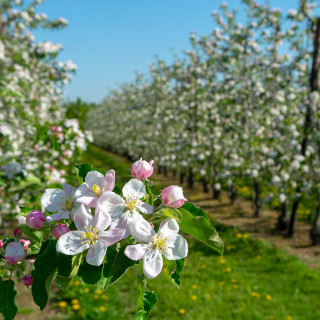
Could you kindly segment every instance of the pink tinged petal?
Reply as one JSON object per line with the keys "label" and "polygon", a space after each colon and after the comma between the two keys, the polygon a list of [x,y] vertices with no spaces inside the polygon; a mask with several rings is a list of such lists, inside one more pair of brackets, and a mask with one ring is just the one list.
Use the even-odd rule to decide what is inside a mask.
{"label": "pink tinged petal", "polygon": [[140,199],[141,198],[145,196],[145,188],[143,182],[137,179],[132,179],[127,183],[126,183],[122,190],[123,195],[125,198],[134,196]]}
{"label": "pink tinged petal", "polygon": [[85,225],[87,227],[92,224],[92,221],[94,217],[90,214],[88,212],[84,205],[81,205],[77,211],[75,213],[74,218],[74,222],[78,230],[84,230]]}
{"label": "pink tinged petal", "polygon": [[132,260],[136,260],[135,261],[142,259],[149,245],[147,244],[138,244],[136,245],[131,245],[127,246],[124,252],[126,256]]}
{"label": "pink tinged petal", "polygon": [[163,261],[161,253],[157,250],[150,249],[145,252],[145,254],[143,258],[143,271],[146,276],[150,279],[152,279],[159,275],[162,269],[163,265]]}
{"label": "pink tinged petal", "polygon": [[153,169],[154,171],[153,166],[154,161],[152,159],[149,163],[151,167],[150,171],[147,173],[146,179],[148,179],[153,173]]}
{"label": "pink tinged petal", "polygon": [[60,189],[46,189],[40,199],[41,204],[47,211],[52,212],[57,212],[63,205],[65,201],[62,197],[66,196],[65,195],[64,191]]}
{"label": "pink tinged petal", "polygon": [[95,210],[95,215],[92,226],[96,228],[96,229],[100,231],[104,231],[110,225],[111,221],[111,217],[110,215],[102,205],[98,203]]}
{"label": "pink tinged petal", "polygon": [[163,220],[160,224],[158,233],[162,232],[164,238],[165,237],[169,237],[172,235],[176,235],[179,231],[179,226],[176,220],[171,218],[166,218],[168,219]]}
{"label": "pink tinged petal", "polygon": [[90,207],[95,208],[97,204],[98,200],[98,198],[96,197],[92,197],[84,196],[82,197],[81,197],[76,200],[77,202]]}
{"label": "pink tinged petal", "polygon": [[91,171],[87,173],[85,180],[85,182],[90,190],[92,190],[93,185],[98,185],[102,192],[104,187],[105,181],[105,179],[103,174],[97,171]]}
{"label": "pink tinged petal", "polygon": [[86,262],[91,265],[98,266],[100,266],[102,263],[108,247],[106,241],[100,240],[100,239],[96,241],[94,245],[91,245],[86,258]]}
{"label": "pink tinged petal", "polygon": [[176,209],[181,207],[181,206],[188,200],[184,198],[179,200],[178,200],[169,204],[170,207]]}
{"label": "pink tinged petal", "polygon": [[24,260],[26,255],[25,251],[21,243],[19,242],[12,242],[6,245],[5,256],[6,263],[11,264],[15,264]]}
{"label": "pink tinged petal", "polygon": [[47,217],[47,221],[50,222],[55,221],[59,221],[63,219],[68,219],[69,217],[69,212],[66,210],[61,209],[58,213],[48,216]]}
{"label": "pink tinged petal", "polygon": [[136,218],[136,219],[130,222],[129,226],[130,232],[135,239],[135,240],[143,242],[149,242],[153,239],[151,238],[156,235],[155,231],[153,229],[147,221],[140,216],[140,218]]}
{"label": "pink tinged petal", "polygon": [[115,171],[111,169],[111,170],[108,171],[105,176],[105,185],[103,190],[106,192],[107,191],[112,191],[114,189],[115,185]]}
{"label": "pink tinged petal", "polygon": [[86,183],[82,183],[75,191],[74,194],[76,198],[85,197],[97,197],[97,195],[88,187]]}
{"label": "pink tinged petal", "polygon": [[82,239],[83,235],[81,231],[71,231],[61,236],[57,242],[56,249],[57,251],[62,253],[66,255],[75,255],[82,252],[87,249],[89,248],[89,244],[87,242]]}
{"label": "pink tinged petal", "polygon": [[65,196],[69,197],[69,194],[72,198],[73,193],[76,188],[75,188],[72,186],[67,184],[63,184],[63,190],[65,194]]}
{"label": "pink tinged petal", "polygon": [[105,240],[104,241],[108,244],[106,245],[110,246],[119,241],[122,239],[125,233],[125,230],[116,228],[105,231],[103,231],[99,233],[99,239]]}
{"label": "pink tinged petal", "polygon": [[163,256],[167,259],[170,260],[177,260],[183,258],[185,258],[188,254],[188,246],[187,241],[181,236],[176,234],[176,238],[169,245],[167,249],[162,251]]}
{"label": "pink tinged petal", "polygon": [[139,209],[141,213],[146,214],[151,214],[153,211],[153,207],[151,205],[144,203],[142,203],[140,207],[137,209]]}
{"label": "pink tinged petal", "polygon": [[105,209],[110,215],[111,217],[116,218],[120,216],[123,213],[124,209],[124,205],[123,207],[124,202],[123,198],[113,192],[104,192],[99,198],[98,203],[102,204]]}

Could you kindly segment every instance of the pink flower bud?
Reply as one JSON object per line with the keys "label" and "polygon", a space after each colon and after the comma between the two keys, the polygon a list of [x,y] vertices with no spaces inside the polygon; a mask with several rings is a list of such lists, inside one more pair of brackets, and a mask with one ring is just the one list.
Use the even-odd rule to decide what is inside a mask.
{"label": "pink flower bud", "polygon": [[22,230],[18,228],[16,228],[13,232],[14,236],[17,236],[20,231],[20,234],[22,234]]}
{"label": "pink flower bud", "polygon": [[57,240],[64,234],[71,231],[70,230],[65,224],[59,224],[53,231],[54,234]]}
{"label": "pink flower bud", "polygon": [[153,173],[153,165],[154,161],[152,159],[149,163],[141,158],[137,161],[133,163],[133,164],[131,167],[131,172],[134,178],[138,179],[142,181],[149,178]]}
{"label": "pink flower bud", "polygon": [[31,243],[31,242],[32,241],[23,239],[19,241],[21,242],[19,243],[23,244],[23,248],[26,250],[29,246]]}
{"label": "pink flower bud", "polygon": [[55,131],[56,130],[56,126],[51,126],[50,129],[51,131]]}
{"label": "pink flower bud", "polygon": [[175,208],[173,209],[179,208],[182,206],[187,199],[185,198],[184,197],[182,188],[176,185],[172,185],[172,186],[167,187],[162,191],[161,196],[162,194],[162,199],[165,205],[168,207]]}
{"label": "pink flower bud", "polygon": [[34,210],[30,212],[29,212],[26,219],[26,224],[30,227],[34,229],[38,229],[42,227],[46,221],[46,217],[45,219],[44,213],[39,210]]}
{"label": "pink flower bud", "polygon": [[0,248],[2,248],[3,244],[2,240],[0,240]]}
{"label": "pink flower bud", "polygon": [[22,278],[22,283],[26,286],[28,287],[32,285],[33,281],[33,277],[31,275],[27,275]]}
{"label": "pink flower bud", "polygon": [[26,255],[22,245],[18,242],[10,242],[6,247],[5,255],[5,259],[8,264],[15,264],[20,261],[21,262],[24,260],[25,256]]}

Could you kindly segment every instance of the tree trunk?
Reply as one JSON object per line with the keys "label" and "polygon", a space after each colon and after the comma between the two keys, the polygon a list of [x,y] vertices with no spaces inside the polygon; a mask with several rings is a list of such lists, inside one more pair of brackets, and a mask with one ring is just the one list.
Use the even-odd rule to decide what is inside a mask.
{"label": "tree trunk", "polygon": [[193,169],[191,168],[189,168],[188,182],[188,186],[189,188],[193,188],[194,186],[194,178]]}
{"label": "tree trunk", "polygon": [[208,186],[208,182],[206,177],[203,177],[202,181],[203,185],[203,191],[204,193],[208,193],[209,191]]}
{"label": "tree trunk", "polygon": [[163,167],[159,165],[158,168],[158,174],[161,174],[162,172]]}
{"label": "tree trunk", "polygon": [[253,203],[254,217],[261,217],[261,209],[260,194],[259,185],[256,179],[253,179]]}
{"label": "tree trunk", "polygon": [[[312,68],[310,78],[310,91],[312,92],[318,90],[318,85],[319,53],[319,49],[320,27],[320,18],[318,17],[316,21],[316,29],[314,34],[313,45],[314,49],[313,53]],[[307,106],[303,130],[303,139],[301,145],[301,155],[305,156],[308,142],[308,136],[312,126],[311,111],[311,107],[309,103]],[[296,219],[297,211],[299,204],[299,195],[301,191],[301,186],[299,185],[296,190],[296,199],[293,204],[292,211],[289,224],[288,236],[292,237],[294,233],[294,228]]]}
{"label": "tree trunk", "polygon": [[164,176],[167,177],[167,167],[165,166],[164,165],[163,170]]}
{"label": "tree trunk", "polygon": [[318,204],[316,210],[316,214],[313,222],[312,227],[310,231],[310,237],[312,241],[313,245],[319,245],[320,243],[320,185],[318,185]]}
{"label": "tree trunk", "polygon": [[182,169],[180,172],[180,184],[183,184],[185,179],[185,169]]}
{"label": "tree trunk", "polygon": [[218,200],[220,197],[221,190],[218,190],[213,187],[213,199]]}
{"label": "tree trunk", "polygon": [[177,173],[176,169],[173,169],[172,172],[172,177],[176,177]]}
{"label": "tree trunk", "polygon": [[231,185],[230,196],[230,201],[232,205],[233,205],[237,197],[237,191],[234,184]]}
{"label": "tree trunk", "polygon": [[277,227],[279,231],[280,230],[283,231],[287,229],[289,221],[288,212],[288,205],[286,200],[282,205],[280,214],[278,218],[278,223]]}

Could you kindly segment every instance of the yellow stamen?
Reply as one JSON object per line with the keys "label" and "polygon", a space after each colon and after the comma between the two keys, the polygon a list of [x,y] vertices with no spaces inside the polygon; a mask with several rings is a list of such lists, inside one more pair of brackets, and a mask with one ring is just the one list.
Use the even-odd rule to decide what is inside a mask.
{"label": "yellow stamen", "polygon": [[[83,237],[81,237],[81,239],[85,239],[88,243],[89,245],[93,245],[98,239],[98,233],[99,231],[91,226],[89,226],[89,230],[85,225],[84,230],[85,228],[86,232],[82,232]],[[83,244],[84,244],[84,242],[80,242]]]}
{"label": "yellow stamen", "polygon": [[152,245],[153,249],[158,250],[161,254],[161,252],[166,250],[168,248],[167,239],[168,238],[163,238],[161,237],[162,233],[160,233],[153,237],[152,241]]}
{"label": "yellow stamen", "polygon": [[101,196],[102,194],[102,192],[99,186],[95,184],[92,186],[92,190],[97,196]]}
{"label": "yellow stamen", "polygon": [[137,197],[133,196],[125,198],[124,206],[128,208],[129,210],[133,210],[139,206],[141,205],[141,203]]}

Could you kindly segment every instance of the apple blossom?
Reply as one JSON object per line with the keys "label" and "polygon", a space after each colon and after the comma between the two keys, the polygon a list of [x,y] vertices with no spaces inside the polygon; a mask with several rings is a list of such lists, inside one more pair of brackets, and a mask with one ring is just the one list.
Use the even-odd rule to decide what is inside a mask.
{"label": "apple blossom", "polygon": [[5,259],[8,264],[17,264],[18,262],[22,262],[25,258],[26,253],[21,243],[17,242],[11,242],[6,246],[5,253]]}
{"label": "apple blossom", "polygon": [[166,187],[161,193],[162,199],[165,205],[167,206],[175,209],[181,207],[187,199],[185,198],[184,197],[182,188],[176,185],[171,185],[173,186]]}
{"label": "apple blossom", "polygon": [[47,211],[52,212],[57,212],[47,217],[47,221],[58,221],[64,219],[68,219],[70,214],[73,219],[75,211],[80,207],[80,204],[76,202],[75,193],[76,189],[72,186],[67,184],[63,184],[63,190],[59,189],[46,189],[42,196],[40,200],[41,204]]}
{"label": "apple blossom", "polygon": [[30,275],[26,275],[21,279],[23,284],[28,287],[32,285],[33,283],[33,277]]}
{"label": "apple blossom", "polygon": [[98,202],[103,205],[105,209],[111,216],[113,220],[112,226],[126,230],[124,237],[129,236],[130,232],[130,225],[138,222],[145,219],[138,213],[140,212],[144,214],[151,214],[153,211],[153,207],[150,205],[141,201],[140,199],[145,197],[145,188],[143,182],[137,179],[132,179],[127,183],[126,183],[122,190],[123,197],[113,192],[106,192],[100,197]]}
{"label": "apple blossom", "polygon": [[34,210],[30,212],[29,212],[26,219],[26,224],[30,227],[34,229],[38,229],[42,227],[47,221],[43,212],[39,210]]}
{"label": "apple blossom", "polygon": [[142,181],[143,181],[149,178],[153,173],[153,165],[154,161],[152,159],[149,163],[141,158],[137,161],[132,164],[131,168],[131,172],[134,178],[138,179]]}
{"label": "apple blossom", "polygon": [[54,236],[55,236],[57,240],[64,234],[70,231],[70,229],[64,224],[60,224],[53,230]]}
{"label": "apple blossom", "polygon": [[115,185],[115,173],[112,169],[107,172],[105,176],[101,173],[97,171],[92,171],[88,172],[85,178],[85,182],[76,190],[75,194],[77,198],[77,202],[85,205],[91,207],[96,207],[98,200],[104,192],[109,192],[113,190]]}
{"label": "apple blossom", "polygon": [[24,246],[23,247],[25,250],[28,249],[28,248],[31,243],[31,241],[29,240],[22,239],[21,241],[20,239],[20,243]]}
{"label": "apple blossom", "polygon": [[132,234],[135,239],[140,242],[144,242],[144,243],[126,246],[125,253],[131,260],[138,260],[143,259],[143,272],[149,279],[153,279],[161,272],[163,265],[163,261],[162,256],[169,260],[176,260],[187,257],[188,252],[188,245],[186,240],[182,236],[178,235],[179,229],[178,223],[172,217],[162,221],[159,227],[158,233],[157,234],[147,221],[139,224],[135,224],[132,229]]}
{"label": "apple blossom", "polygon": [[71,231],[64,234],[58,239],[56,247],[57,251],[67,255],[75,255],[89,249],[86,259],[87,263],[93,265],[98,266],[102,264],[105,255],[108,247],[119,241],[123,236],[126,230],[115,228],[105,231],[109,226],[111,222],[111,217],[99,203],[96,207],[95,216],[91,216],[82,204],[75,214],[74,221],[77,231]]}

